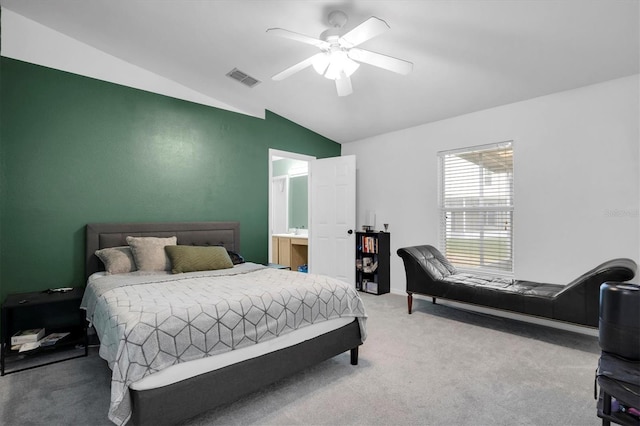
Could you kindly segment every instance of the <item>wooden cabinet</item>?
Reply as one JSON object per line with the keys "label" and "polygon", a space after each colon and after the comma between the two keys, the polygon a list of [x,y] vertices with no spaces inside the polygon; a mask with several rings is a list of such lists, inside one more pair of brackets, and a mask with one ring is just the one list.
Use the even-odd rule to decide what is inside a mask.
{"label": "wooden cabinet", "polygon": [[357,290],[378,295],[390,292],[390,234],[385,232],[356,232],[356,286]]}
{"label": "wooden cabinet", "polygon": [[291,267],[291,249],[290,238],[280,237],[273,237],[272,243],[273,257],[272,262],[278,264],[286,266]]}
{"label": "wooden cabinet", "polygon": [[304,237],[286,236],[272,236],[272,262],[278,264],[290,267],[292,270],[297,271],[299,267],[308,263],[308,238]]}

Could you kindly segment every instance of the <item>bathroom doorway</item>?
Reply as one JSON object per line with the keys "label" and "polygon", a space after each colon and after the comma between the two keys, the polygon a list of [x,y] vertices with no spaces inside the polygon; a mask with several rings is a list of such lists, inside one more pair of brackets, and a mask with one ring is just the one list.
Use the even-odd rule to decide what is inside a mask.
{"label": "bathroom doorway", "polygon": [[269,174],[270,178],[269,193],[269,231],[268,235],[269,243],[269,263],[274,259],[273,246],[274,236],[290,236],[297,239],[308,238],[309,228],[309,207],[310,203],[308,171],[310,162],[316,158],[312,156],[273,149],[269,149]]}

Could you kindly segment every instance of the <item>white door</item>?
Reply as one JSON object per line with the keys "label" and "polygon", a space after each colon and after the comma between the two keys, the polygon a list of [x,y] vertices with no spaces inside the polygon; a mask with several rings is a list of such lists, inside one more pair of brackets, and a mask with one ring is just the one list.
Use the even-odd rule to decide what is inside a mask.
{"label": "white door", "polygon": [[309,265],[311,273],[322,274],[337,278],[355,285],[355,237],[356,215],[356,157],[352,155],[310,161],[310,216]]}

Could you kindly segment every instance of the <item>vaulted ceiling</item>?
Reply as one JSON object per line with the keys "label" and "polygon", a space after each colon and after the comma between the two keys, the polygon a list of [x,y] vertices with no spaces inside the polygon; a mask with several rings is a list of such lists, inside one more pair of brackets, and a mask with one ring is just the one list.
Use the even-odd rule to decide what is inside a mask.
{"label": "vaulted ceiling", "polygon": [[[640,61],[640,2],[633,0],[396,0],[385,1],[241,0],[182,1],[173,0],[0,0],[3,7],[105,52],[249,113],[267,109],[342,144],[408,127],[638,73]],[[361,44],[361,48],[411,61],[414,71],[405,76],[363,64],[352,77],[353,93],[345,97],[337,96],[334,82],[321,77],[311,66],[279,82],[270,77],[319,51],[314,46],[267,34],[266,29],[278,27],[317,38],[328,26],[327,17],[332,10],[342,10],[350,17],[343,30],[347,32],[371,16],[383,19],[391,29]],[[262,82],[250,89],[225,75],[235,67]]]}

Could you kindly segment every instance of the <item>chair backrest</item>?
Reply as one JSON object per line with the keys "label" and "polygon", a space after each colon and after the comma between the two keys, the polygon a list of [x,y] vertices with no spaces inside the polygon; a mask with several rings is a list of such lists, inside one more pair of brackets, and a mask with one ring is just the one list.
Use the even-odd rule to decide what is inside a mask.
{"label": "chair backrest", "polygon": [[406,256],[410,257],[416,262],[430,275],[433,280],[440,280],[452,274],[458,273],[456,269],[438,249],[430,245],[422,245],[418,246],[407,247],[398,249],[397,254],[404,259]]}
{"label": "chair backrest", "polygon": [[633,260],[626,258],[616,258],[605,262],[586,272],[566,285],[555,297],[558,297],[565,293],[570,293],[574,288],[582,286],[589,282],[596,282],[596,290],[599,295],[599,286],[606,281],[623,282],[633,279],[637,270],[637,265]]}

